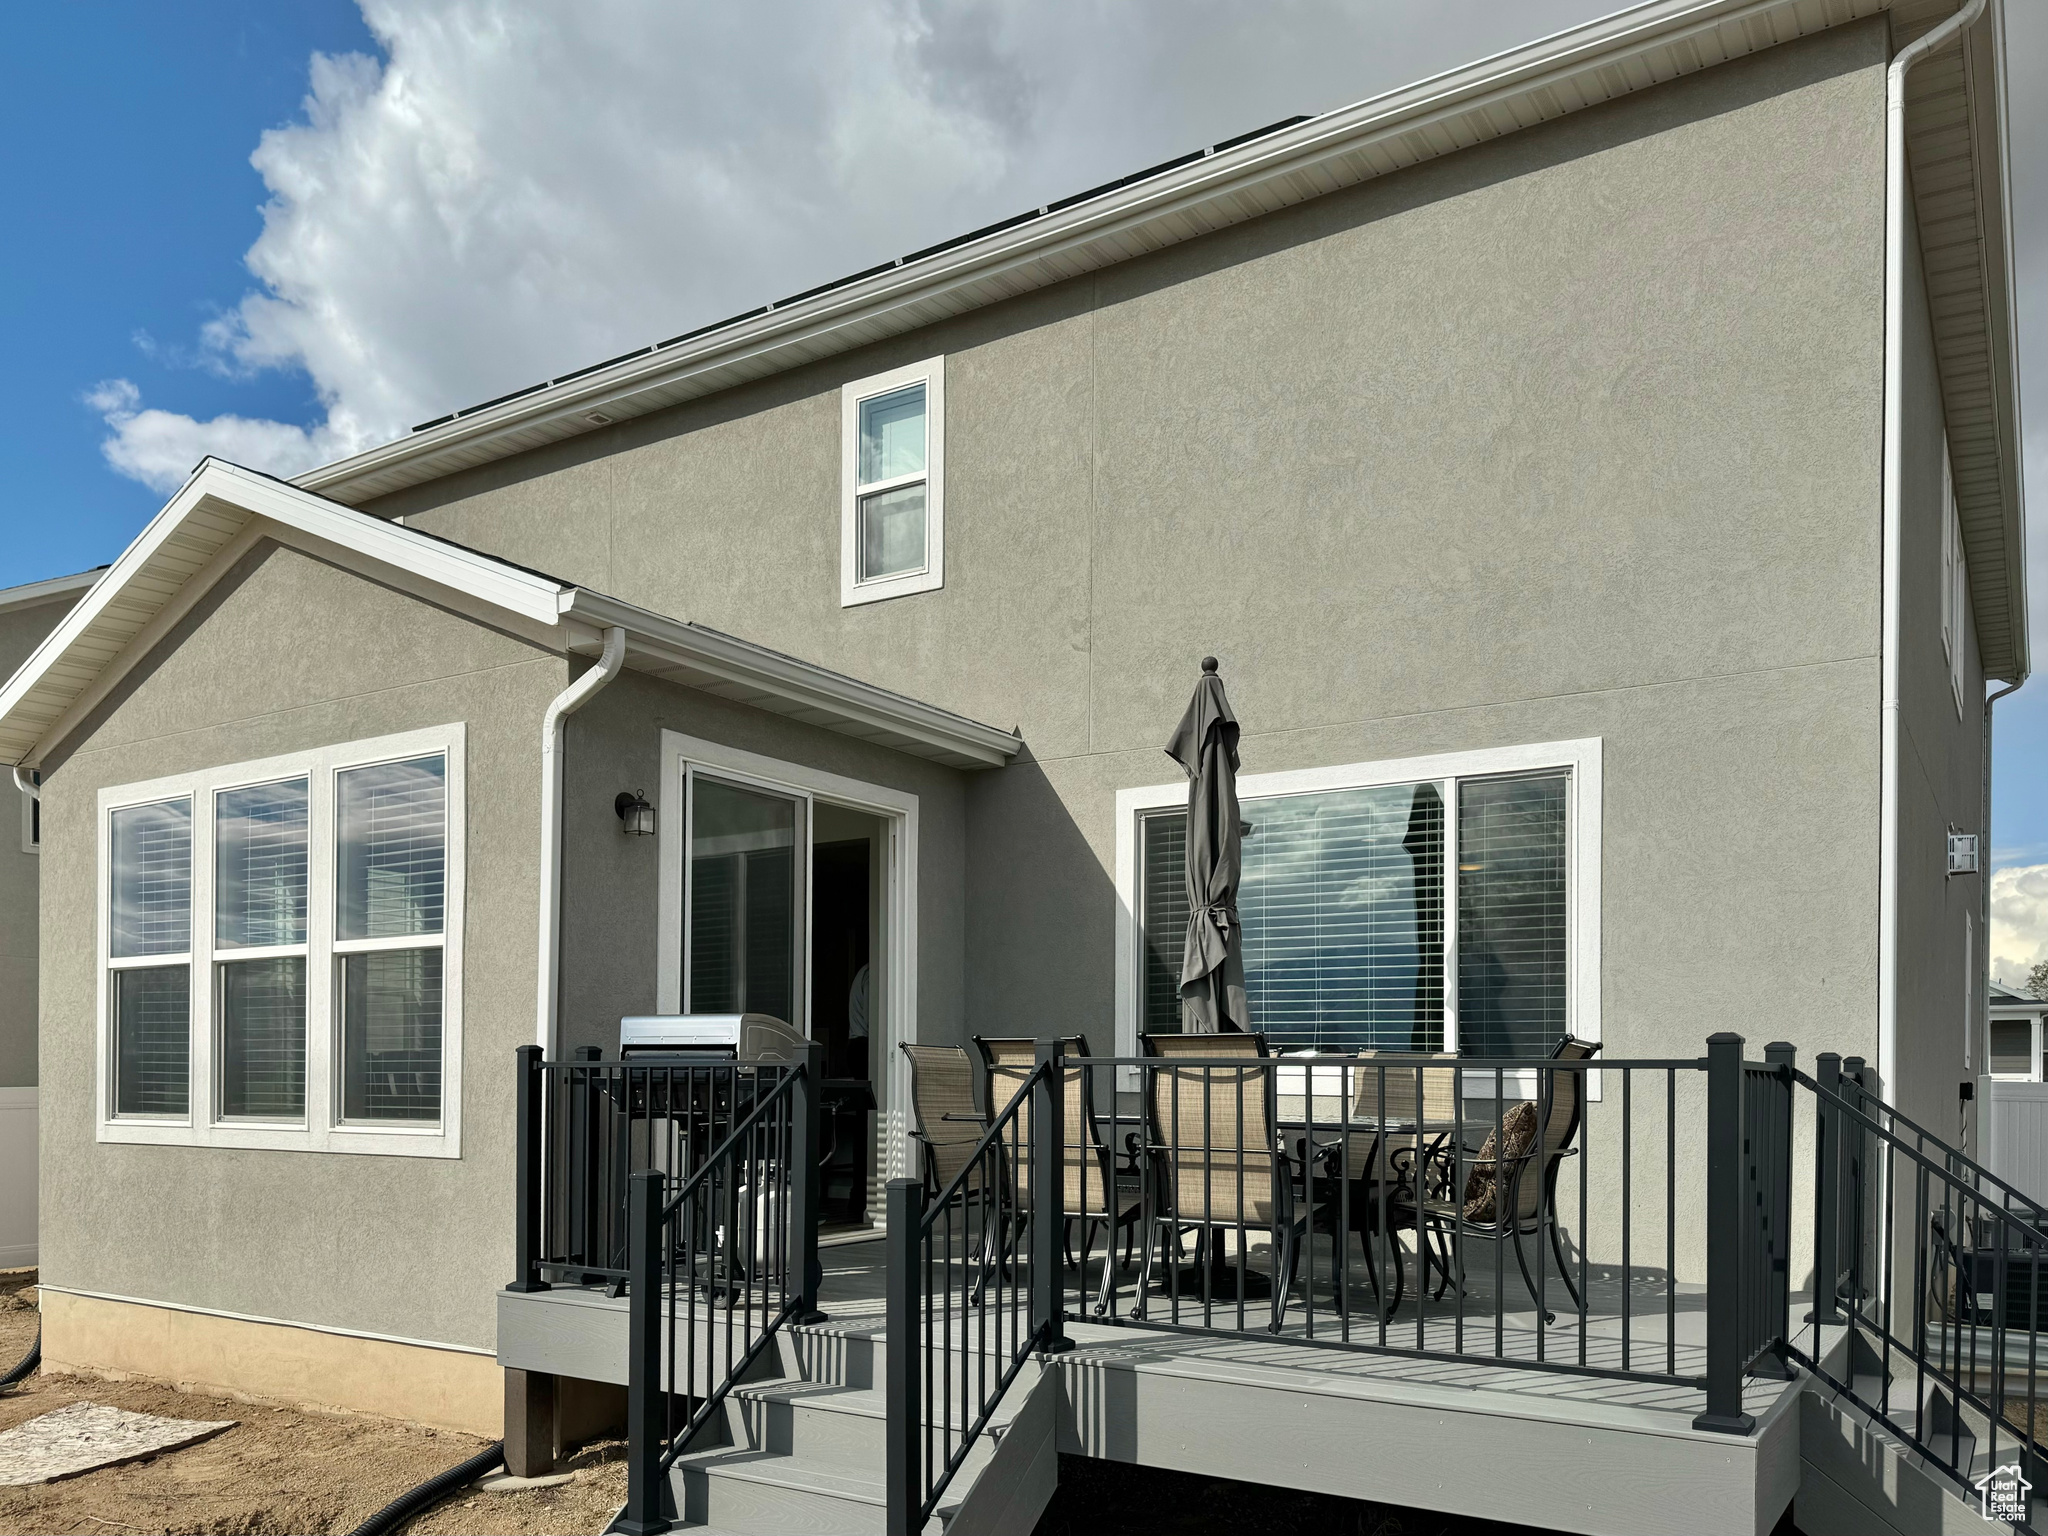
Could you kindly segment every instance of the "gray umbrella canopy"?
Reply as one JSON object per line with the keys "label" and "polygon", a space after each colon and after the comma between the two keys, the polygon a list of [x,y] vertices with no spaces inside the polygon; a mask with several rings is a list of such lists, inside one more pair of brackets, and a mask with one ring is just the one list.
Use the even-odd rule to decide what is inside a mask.
{"label": "gray umbrella canopy", "polygon": [[1190,911],[1180,983],[1184,1030],[1192,1034],[1250,1030],[1250,1014],[1245,987],[1237,900],[1242,864],[1240,809],[1236,789],[1239,727],[1226,698],[1214,657],[1207,657],[1191,702],[1165,750],[1190,777],[1185,874]]}

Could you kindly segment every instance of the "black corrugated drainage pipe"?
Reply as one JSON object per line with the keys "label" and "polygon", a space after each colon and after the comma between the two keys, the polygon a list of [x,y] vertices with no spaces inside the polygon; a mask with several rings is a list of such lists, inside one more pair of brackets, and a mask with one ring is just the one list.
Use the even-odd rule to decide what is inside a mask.
{"label": "black corrugated drainage pipe", "polygon": [[503,1464],[503,1441],[492,1444],[483,1451],[411,1489],[375,1513],[354,1529],[350,1536],[385,1536],[450,1494],[486,1475]]}
{"label": "black corrugated drainage pipe", "polygon": [[10,1388],[25,1379],[37,1370],[41,1359],[39,1322],[36,1338],[26,1355],[0,1378],[0,1390]]}

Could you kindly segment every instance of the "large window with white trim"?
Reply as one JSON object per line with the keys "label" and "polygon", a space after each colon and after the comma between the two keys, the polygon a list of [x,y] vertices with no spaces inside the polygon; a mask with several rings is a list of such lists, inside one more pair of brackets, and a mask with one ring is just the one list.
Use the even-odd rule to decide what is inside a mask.
{"label": "large window with white trim", "polygon": [[842,391],[842,605],[849,606],[933,589],[943,585],[944,370],[942,357],[849,384]]}
{"label": "large window with white trim", "polygon": [[[1598,743],[1563,743],[1553,747],[1467,754],[1404,765],[1382,763],[1242,779],[1243,866],[1238,905],[1251,1022],[1281,1049],[1442,1051],[1489,1057],[1546,1055],[1566,1033],[1597,1035],[1597,979],[1588,963],[1588,879],[1596,883]],[[1175,1032],[1182,1026],[1178,984],[1187,919],[1184,786],[1163,786],[1123,795],[1130,818],[1126,869],[1134,971],[1128,987],[1131,1032]]]}
{"label": "large window with white trim", "polygon": [[459,1028],[451,977],[460,881],[460,727],[453,726],[103,792],[104,1138],[452,1155],[459,1118]]}

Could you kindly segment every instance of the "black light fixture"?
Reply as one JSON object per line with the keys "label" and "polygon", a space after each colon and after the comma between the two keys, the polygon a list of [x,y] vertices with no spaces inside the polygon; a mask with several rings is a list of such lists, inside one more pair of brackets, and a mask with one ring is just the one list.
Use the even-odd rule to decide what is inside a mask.
{"label": "black light fixture", "polygon": [[637,791],[621,791],[615,799],[615,812],[622,821],[624,834],[634,836],[652,835],[655,830],[655,808]]}

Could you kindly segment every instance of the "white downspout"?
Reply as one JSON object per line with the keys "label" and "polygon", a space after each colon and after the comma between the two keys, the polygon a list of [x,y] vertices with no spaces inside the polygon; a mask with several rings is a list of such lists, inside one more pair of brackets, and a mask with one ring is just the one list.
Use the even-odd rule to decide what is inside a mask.
{"label": "white downspout", "polygon": [[536,1040],[551,1061],[558,1053],[558,1029],[563,772],[560,748],[563,721],[617,676],[623,664],[626,637],[623,627],[606,628],[599,661],[550,702],[543,716],[540,745],[541,761],[540,874]]}
{"label": "white downspout", "polygon": [[31,799],[40,802],[40,789],[32,779],[25,776],[21,767],[18,763],[12,770],[14,783],[19,790]]}
{"label": "white downspout", "polygon": [[1969,0],[1955,14],[1902,49],[1888,68],[1886,111],[1884,382],[1882,470],[1882,557],[1879,1007],[1878,1070],[1882,1101],[1894,1104],[1898,1029],[1898,932],[1900,700],[1900,633],[1902,517],[1903,397],[1907,197],[1905,81],[1909,69],[1951,41],[1983,14],[1988,0]]}

